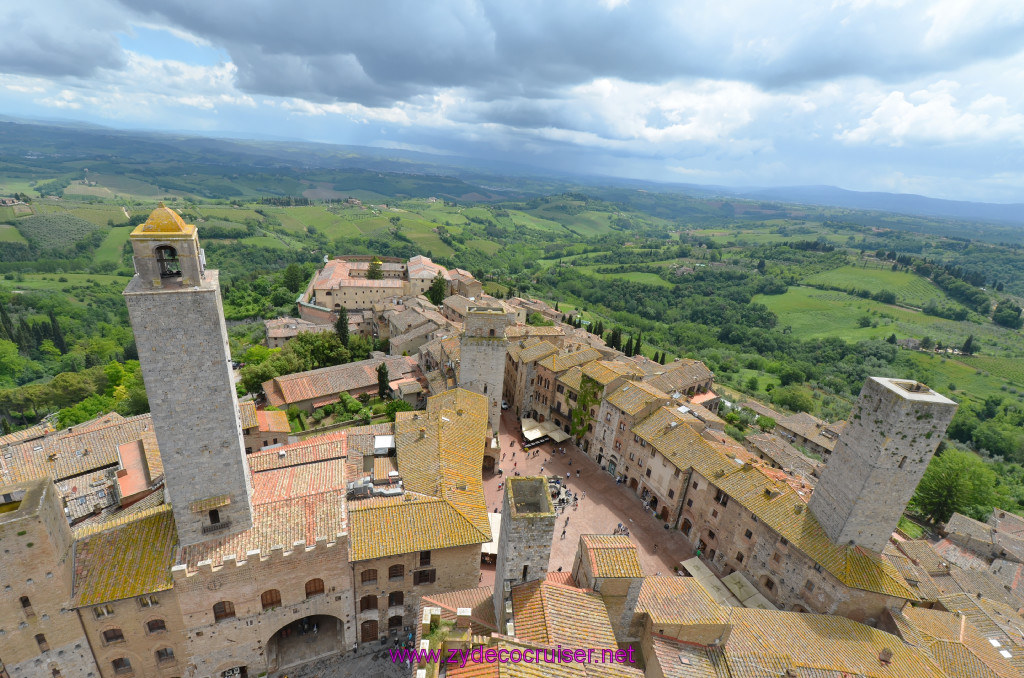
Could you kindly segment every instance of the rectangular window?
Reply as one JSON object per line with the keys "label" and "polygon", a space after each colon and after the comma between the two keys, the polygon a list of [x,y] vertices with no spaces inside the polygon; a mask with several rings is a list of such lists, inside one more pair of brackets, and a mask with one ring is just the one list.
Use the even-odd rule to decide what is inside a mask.
{"label": "rectangular window", "polygon": [[715,501],[723,507],[727,506],[728,502],[728,497],[721,489],[717,489],[715,496]]}
{"label": "rectangular window", "polygon": [[816,572],[821,573],[823,568],[822,567],[821,565],[816,563],[813,568]]}
{"label": "rectangular window", "polygon": [[432,583],[436,580],[436,569],[430,569],[428,570],[419,570],[414,572],[414,585],[418,585]]}
{"label": "rectangular window", "polygon": [[688,499],[687,502],[687,507],[692,507],[693,505],[693,501],[692,499]]}
{"label": "rectangular window", "polygon": [[784,546],[788,545],[789,542],[788,541],[785,537],[781,537],[780,539],[780,543],[783,547]]}
{"label": "rectangular window", "polygon": [[748,530],[745,531],[745,538],[747,539],[751,539],[752,537],[752,531],[748,529]]}
{"label": "rectangular window", "polygon": [[716,536],[715,532],[712,530],[708,530],[708,536],[710,539],[714,539]]}
{"label": "rectangular window", "polygon": [[772,561],[775,563],[779,563],[781,560],[780,554],[776,553],[773,556]]}
{"label": "rectangular window", "polygon": [[718,516],[718,511],[716,510],[712,510],[712,514],[711,514],[713,518],[717,518]]}
{"label": "rectangular window", "polygon": [[738,552],[736,556],[736,561],[741,564],[744,560],[744,555],[742,552]]}
{"label": "rectangular window", "polygon": [[673,488],[668,491],[668,495],[669,499],[675,498],[674,497],[675,493]]}
{"label": "rectangular window", "polygon": [[160,604],[156,596],[150,595],[145,595],[138,598],[141,607],[145,608],[154,607]]}
{"label": "rectangular window", "polygon": [[620,422],[619,427],[621,431],[624,431],[626,427],[624,422]]}
{"label": "rectangular window", "polygon": [[559,383],[556,387],[556,392],[560,394],[564,393],[564,386],[560,384]]}
{"label": "rectangular window", "polygon": [[652,469],[648,468],[645,473],[646,477],[650,478],[651,476],[651,470]]}
{"label": "rectangular window", "polygon": [[131,672],[132,668],[129,659],[125,657],[121,658],[115,659],[112,662],[112,666],[114,670],[115,674],[126,674]]}
{"label": "rectangular window", "polygon": [[693,490],[697,490],[698,488],[698,484],[695,480],[692,485]]}
{"label": "rectangular window", "polygon": [[93,608],[94,615],[97,619],[101,619],[113,615],[114,613],[113,607],[109,605],[101,605]]}
{"label": "rectangular window", "polygon": [[673,477],[679,477],[681,472],[679,468],[677,468],[674,470]]}
{"label": "rectangular window", "polygon": [[421,568],[422,567],[429,566],[431,563],[431,551],[427,550],[428,551],[421,551],[420,554],[419,564]]}

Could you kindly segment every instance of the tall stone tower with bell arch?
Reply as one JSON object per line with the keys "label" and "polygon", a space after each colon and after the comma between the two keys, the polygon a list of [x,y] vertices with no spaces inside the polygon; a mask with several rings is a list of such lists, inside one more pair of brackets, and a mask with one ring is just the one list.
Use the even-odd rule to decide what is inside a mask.
{"label": "tall stone tower with bell arch", "polygon": [[196,227],[162,204],[130,234],[136,274],[124,291],[137,346],[165,476],[165,489],[173,510],[180,542],[183,546],[244,531],[252,527],[251,481],[245,453],[217,271],[207,270]]}

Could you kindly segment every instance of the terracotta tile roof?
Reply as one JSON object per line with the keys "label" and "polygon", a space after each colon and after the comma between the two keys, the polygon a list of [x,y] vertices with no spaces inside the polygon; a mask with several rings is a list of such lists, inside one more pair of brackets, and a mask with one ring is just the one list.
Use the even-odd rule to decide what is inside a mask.
{"label": "terracotta tile roof", "polygon": [[489,530],[485,535],[448,501],[407,491],[404,496],[379,497],[349,502],[351,529],[349,560],[355,562],[426,550],[432,550],[490,542]]}
{"label": "terracotta tile roof", "polygon": [[578,647],[581,639],[586,639],[586,647],[601,648],[617,648],[616,640],[602,599],[597,594],[543,580],[539,580],[512,587],[513,617],[516,637],[532,643],[546,644],[560,644],[567,647]]}
{"label": "terracotta tile roof", "polygon": [[534,362],[545,358],[557,352],[558,348],[549,342],[545,341],[537,341],[532,346],[528,346],[520,350],[518,356],[519,360],[525,363]]}
{"label": "terracotta tile roof", "polygon": [[317,495],[331,491],[345,491],[345,465],[341,458],[313,463],[307,463],[262,471],[253,473],[253,489],[252,500],[254,504],[267,504],[302,497]]}
{"label": "terracotta tile roof", "polygon": [[[922,652],[899,641],[890,634],[838,616],[764,610],[753,608],[732,608],[729,613],[733,628],[724,645],[724,654],[731,676],[755,676],[782,675],[787,668],[795,669],[798,676],[840,676],[843,672],[860,676],[896,678],[941,678],[944,674]],[[887,667],[879,662],[879,654],[887,648],[893,655]]]}
{"label": "terracotta tile roof", "polygon": [[39,438],[54,430],[49,423],[44,422],[6,435],[0,436],[0,447],[19,443],[28,440]]}
{"label": "terracotta tile roof", "polygon": [[947,574],[950,568],[946,566],[946,561],[933,550],[931,544],[924,540],[905,540],[897,543],[897,548],[915,563],[925,570],[929,575]]}
{"label": "terracotta tile roof", "polygon": [[746,401],[739,404],[741,408],[749,409],[759,415],[775,419],[777,423],[784,415],[762,404],[755,401]]}
{"label": "terracotta tile roof", "polygon": [[643,576],[639,562],[635,545],[625,535],[582,535],[580,539],[590,562],[591,569],[595,577],[615,577],[638,578]]}
{"label": "terracotta tile roof", "polygon": [[80,607],[171,589],[172,585],[171,568],[174,562],[177,539],[171,506],[163,505],[81,532],[74,547],[74,561],[73,606]]}
{"label": "terracotta tile roof", "polygon": [[482,587],[434,594],[423,597],[421,606],[437,606],[442,608],[442,618],[449,621],[454,621],[459,608],[471,608],[471,624],[474,628],[474,633],[481,635],[492,632],[496,630],[496,622],[494,617],[493,586]]}
{"label": "terracotta tile roof", "polygon": [[806,456],[782,438],[774,434],[764,433],[747,435],[745,440],[754,451],[762,454],[784,469],[795,471],[808,477],[824,466]]}
{"label": "terracotta tile roof", "polygon": [[580,391],[582,386],[583,369],[579,366],[573,366],[556,377],[557,381],[567,387],[576,391]]}
{"label": "terracotta tile roof", "polygon": [[382,359],[376,358],[277,377],[262,385],[270,403],[278,407],[286,406],[298,402],[320,398],[337,396],[340,392],[368,388],[377,384],[377,376],[376,371],[381,362],[386,362],[390,379],[412,374],[417,370],[415,359],[407,356],[395,356]]}
{"label": "terracotta tile roof", "polygon": [[931,576],[922,568],[915,564],[907,557],[889,543],[884,550],[882,557],[895,567],[915,592],[921,600],[930,601],[937,600],[941,593]]}
{"label": "terracotta tile roof", "polygon": [[609,403],[628,415],[634,415],[654,403],[660,401],[665,405],[671,399],[669,395],[648,384],[641,382],[631,381],[617,389],[606,399]]}
{"label": "terracotta tile roof", "polygon": [[1000,644],[1018,648],[1021,652],[1014,652],[1014,658],[1024,654],[1024,635],[1021,631],[1022,625],[1021,617],[1014,608],[997,601],[961,593],[940,596],[939,600],[941,607],[948,611],[963,614],[978,633],[987,639],[996,639]]}
{"label": "terracotta tile roof", "polygon": [[350,429],[332,432],[319,436],[309,438],[303,441],[263,450],[247,455],[250,471],[254,473],[274,469],[335,459],[341,459],[347,455],[348,436],[352,434]]}
{"label": "terracotta tile roof", "polygon": [[991,525],[973,519],[959,513],[954,513],[946,524],[945,529],[947,533],[963,535],[970,538],[990,543],[994,543],[993,535],[995,530]]}
{"label": "terracotta tile roof", "polygon": [[[429,398],[426,412],[402,412],[394,426],[398,468],[408,498],[376,498],[352,504],[352,561],[429,549],[489,542],[491,537],[480,471],[488,432],[486,397],[463,389],[452,389]],[[414,525],[443,525],[443,529],[424,530],[404,527]]]}
{"label": "terracotta tile roof", "polygon": [[390,474],[397,471],[396,457],[390,456],[375,456],[373,459],[373,469],[372,476],[374,481],[381,482],[389,482],[391,478]]}
{"label": "terracotta tile roof", "polygon": [[689,359],[682,359],[661,367],[663,371],[643,379],[665,393],[683,392],[692,387],[714,379],[714,373],[701,361]]}
{"label": "terracotta tile roof", "polygon": [[263,555],[267,555],[277,547],[290,552],[297,541],[311,546],[320,538],[334,543],[339,536],[347,531],[347,513],[344,489],[260,504],[253,504],[253,527],[243,532],[223,538],[183,547],[179,560],[193,572],[201,561],[210,560],[214,566],[221,566],[226,556],[234,556],[238,562],[245,561],[247,552],[257,550]]}
{"label": "terracotta tile roof", "polygon": [[830,424],[807,413],[802,412],[782,417],[777,420],[777,428],[784,431],[789,431],[829,450],[833,450],[838,439],[838,434],[845,423]]}
{"label": "terracotta tile roof", "polygon": [[1000,581],[985,571],[966,570],[952,565],[949,574],[963,592],[1001,602],[1017,609],[1024,608],[1024,600],[1014,592],[1007,590]]}
{"label": "terracotta tile roof", "polygon": [[546,357],[539,362],[540,365],[556,373],[561,373],[573,367],[579,366],[591,361],[600,359],[602,356],[600,352],[592,348],[586,348],[577,351],[569,352],[562,352]]}
{"label": "terracotta tile roof", "polygon": [[541,337],[547,337],[564,336],[564,331],[561,327],[555,326],[532,326],[520,323],[506,327],[506,338],[511,339],[516,339],[528,336]]}
{"label": "terracotta tile roof", "polygon": [[1020,674],[1008,660],[963,617],[948,612],[908,606],[900,611],[893,611],[892,616],[900,636],[905,640],[919,647],[932,657],[949,678],[1019,678]]}
{"label": "terracotta tile roof", "polygon": [[286,412],[278,410],[257,410],[256,415],[260,432],[281,433],[289,433],[291,429]]}
{"label": "terracotta tile roof", "polygon": [[690,577],[666,576],[656,576],[644,578],[637,604],[637,612],[647,614],[654,624],[681,624],[690,625],[723,624],[728,622],[728,610],[717,603],[697,579]]}
{"label": "terracotta tile roof", "polygon": [[250,400],[239,401],[239,410],[241,422],[241,428],[244,430],[257,428],[259,424],[256,414],[256,407],[254,402]]}
{"label": "terracotta tile roof", "polygon": [[593,379],[603,386],[606,386],[616,379],[621,377],[628,376],[640,378],[641,372],[634,366],[616,361],[598,360],[582,365],[583,374]]}
{"label": "terracotta tile roof", "polygon": [[[149,414],[129,418],[104,416],[90,422],[51,434],[41,439],[35,439],[12,445],[0,450],[0,482],[6,483],[47,476],[57,481],[74,477],[108,467],[112,467],[118,463],[117,449],[122,444],[143,439],[147,431],[152,433],[152,420]],[[148,456],[152,455],[151,466],[157,467],[153,478],[162,473],[154,436],[146,445]]]}
{"label": "terracotta tile roof", "polygon": [[721,651],[680,641],[656,634],[652,634],[651,645],[654,654],[653,661],[648,661],[649,664],[657,663],[663,678],[731,678]]}

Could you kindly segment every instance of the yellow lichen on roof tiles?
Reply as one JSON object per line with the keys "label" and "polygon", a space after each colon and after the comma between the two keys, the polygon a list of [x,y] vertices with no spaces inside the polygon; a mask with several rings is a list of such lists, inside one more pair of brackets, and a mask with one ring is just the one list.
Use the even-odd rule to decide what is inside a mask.
{"label": "yellow lichen on roof tiles", "polygon": [[637,601],[637,612],[647,613],[655,624],[693,624],[697,625],[716,624],[725,624],[728,620],[728,610],[716,602],[698,580],[691,577],[656,576],[645,578]]}
{"label": "yellow lichen on roof tiles", "polygon": [[623,376],[633,376],[638,378],[642,376],[642,371],[635,366],[615,361],[597,360],[583,365],[583,373],[587,376],[593,379],[603,386],[607,385],[616,379]]}
{"label": "yellow lichen on roof tiles", "polygon": [[448,502],[440,498],[423,496],[408,492],[402,497],[382,497],[350,502],[351,533],[349,558],[352,562],[392,556],[407,553],[484,543],[490,540],[490,535],[482,532]]}
{"label": "yellow lichen on roof tiles", "polygon": [[[780,676],[788,668],[794,668],[800,676],[803,670],[842,673],[872,677],[901,678],[940,678],[944,675],[923,653],[887,633],[839,616],[787,612],[749,608],[731,608],[730,618],[733,628],[724,646],[725,657],[734,676],[768,675],[748,672],[749,663],[778,663]],[[887,666],[878,660],[883,649],[893,653]]]}
{"label": "yellow lichen on roof tiles", "polygon": [[992,644],[982,637],[965,617],[948,612],[908,606],[901,611],[894,611],[892,616],[903,637],[917,643],[930,654],[948,675],[957,678],[1019,678],[1020,674],[998,651]]}
{"label": "yellow lichen on roof tiles", "polygon": [[626,414],[634,415],[655,402],[661,401],[664,405],[671,399],[669,395],[650,385],[642,382],[631,381],[617,389],[607,398],[608,402]]}
{"label": "yellow lichen on roof tiles", "polygon": [[547,357],[541,360],[538,364],[554,372],[559,373],[569,369],[601,358],[601,353],[597,350],[589,347],[576,351],[564,351]]}
{"label": "yellow lichen on roof tiles", "polygon": [[561,644],[565,646],[579,646],[581,639],[586,639],[586,647],[601,648],[617,648],[616,641],[603,600],[596,594],[543,580],[539,580],[513,587],[512,592],[513,616],[516,636],[527,641],[542,644]]}
{"label": "yellow lichen on roof tiles", "polygon": [[171,568],[173,564],[177,537],[170,505],[163,505],[135,515],[126,521],[109,523],[83,532],[74,546],[74,585],[73,602],[75,606],[86,606],[166,590],[172,587]]}
{"label": "yellow lichen on roof tiles", "polygon": [[643,577],[635,546],[625,535],[582,535],[581,539],[586,553],[590,560],[591,569],[595,577]]}
{"label": "yellow lichen on roof tiles", "polygon": [[248,429],[258,427],[258,422],[256,416],[256,410],[255,403],[251,400],[239,402],[239,410],[241,421],[241,429]]}
{"label": "yellow lichen on roof tiles", "polygon": [[557,352],[558,348],[550,342],[544,341],[538,341],[532,345],[519,350],[518,356],[519,360],[525,363],[538,361],[547,357]]}

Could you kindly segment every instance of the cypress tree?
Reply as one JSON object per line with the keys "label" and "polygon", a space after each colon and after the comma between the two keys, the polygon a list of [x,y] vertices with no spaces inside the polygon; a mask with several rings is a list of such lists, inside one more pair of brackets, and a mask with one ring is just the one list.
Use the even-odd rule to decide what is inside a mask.
{"label": "cypress tree", "polygon": [[11,319],[7,312],[5,305],[0,304],[0,324],[2,324],[4,330],[11,341],[16,341],[16,333],[15,328]]}
{"label": "cypress tree", "polygon": [[633,347],[634,355],[642,355],[642,331],[638,331],[637,337]]}
{"label": "cypress tree", "polygon": [[628,339],[624,349],[623,348],[623,352],[627,357],[631,357],[634,355],[633,348],[633,339],[631,335]]}
{"label": "cypress tree", "polygon": [[51,337],[56,348],[63,354],[67,352],[67,344],[57,318],[52,308],[49,312],[49,317],[51,329]]}
{"label": "cypress tree", "polygon": [[335,324],[335,330],[338,337],[342,344],[346,347],[348,347],[349,341],[349,332],[347,308],[343,306],[339,310],[339,317]]}

